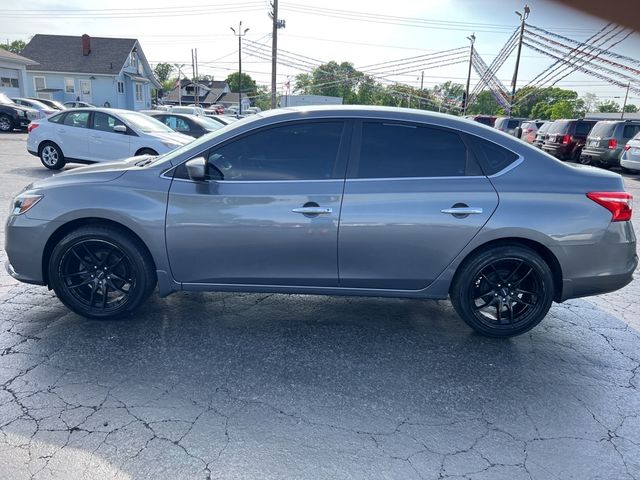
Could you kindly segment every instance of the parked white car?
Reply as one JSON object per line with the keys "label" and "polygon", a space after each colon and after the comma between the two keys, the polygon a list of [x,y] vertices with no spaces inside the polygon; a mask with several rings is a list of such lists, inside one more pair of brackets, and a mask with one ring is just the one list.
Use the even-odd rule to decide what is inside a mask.
{"label": "parked white car", "polygon": [[171,113],[186,114],[194,115],[199,116],[205,116],[204,110],[202,107],[192,106],[175,106],[171,109]]}
{"label": "parked white car", "polygon": [[69,110],[31,123],[28,128],[27,150],[32,154],[39,157],[45,167],[55,170],[60,169],[67,163],[87,163],[111,161],[141,155],[156,155],[168,152],[193,140],[192,137],[176,132],[157,120],[141,113],[124,110],[101,108],[89,108]]}
{"label": "parked white car", "polygon": [[38,118],[42,119],[59,112],[59,111],[43,103],[36,100],[24,98],[12,98],[13,102],[24,107],[31,108],[38,111]]}

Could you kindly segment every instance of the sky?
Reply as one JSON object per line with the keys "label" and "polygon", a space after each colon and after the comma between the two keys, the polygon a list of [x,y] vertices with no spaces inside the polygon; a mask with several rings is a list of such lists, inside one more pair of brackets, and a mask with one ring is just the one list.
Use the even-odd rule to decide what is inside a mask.
{"label": "sky", "polygon": [[[468,35],[475,34],[475,47],[487,65],[491,62],[520,23],[515,11],[523,12],[524,0],[396,0],[392,2],[373,2],[369,0],[279,0],[279,19],[285,19],[286,27],[278,31],[278,46],[283,62],[294,55],[302,65],[279,65],[277,72],[278,90],[282,92],[286,83],[300,73],[309,72],[314,64],[331,60],[350,62],[357,68],[468,46]],[[119,0],[3,0],[3,10],[0,14],[0,37],[1,41],[26,40],[36,33],[138,38],[150,63],[166,62],[186,65],[191,77],[191,48],[198,48],[199,72],[221,80],[238,69],[238,39],[229,28],[249,28],[243,40],[243,70],[262,85],[270,85],[271,62],[254,52],[261,49],[271,52],[271,35],[270,2],[266,0],[195,0],[191,3],[162,0],[138,0],[134,2]],[[585,40],[606,25],[607,21],[572,10],[550,0],[528,0],[531,11],[528,23],[579,41]],[[448,80],[465,84],[469,63],[463,63],[426,69],[422,80],[421,72],[411,72],[400,75],[386,74],[380,80],[397,81],[419,87],[423,80],[425,89]],[[612,100],[622,103],[625,89],[581,73],[572,73],[556,85],[577,91],[581,95],[587,92],[596,93],[601,100]],[[552,63],[551,59],[524,46],[518,77],[518,87],[524,86]],[[634,33],[611,49],[617,53],[640,58],[640,35]],[[515,51],[498,72],[498,77],[508,88],[514,73]],[[640,94],[630,93],[629,103],[640,104]],[[471,89],[480,77],[472,71]]]}

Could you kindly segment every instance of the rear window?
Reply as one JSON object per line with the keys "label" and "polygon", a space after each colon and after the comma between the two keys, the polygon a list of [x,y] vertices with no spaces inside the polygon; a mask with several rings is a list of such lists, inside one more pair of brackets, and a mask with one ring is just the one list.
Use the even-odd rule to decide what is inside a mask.
{"label": "rear window", "polygon": [[594,125],[594,122],[577,122],[576,126],[575,135],[588,135],[592,129]]}
{"label": "rear window", "polygon": [[566,121],[554,121],[548,131],[549,134],[562,133],[567,133],[569,129],[571,122],[572,121],[568,121],[564,120]]}
{"label": "rear window", "polygon": [[635,136],[639,131],[640,133],[640,125],[638,124],[632,124],[628,125],[625,125],[623,132],[623,138],[631,138]]}
{"label": "rear window", "polygon": [[497,173],[507,167],[518,159],[518,155],[492,142],[473,136],[466,136],[465,138],[469,143],[485,175],[492,175]]}
{"label": "rear window", "polygon": [[511,129],[515,128],[519,126],[520,122],[519,120],[509,120],[507,129],[508,128]]}
{"label": "rear window", "polygon": [[553,123],[554,122],[546,122],[542,124],[543,125],[539,128],[538,133],[541,134],[546,133],[549,129]]}
{"label": "rear window", "polygon": [[609,137],[613,136],[616,124],[615,122],[598,122],[593,128],[589,136],[596,137]]}

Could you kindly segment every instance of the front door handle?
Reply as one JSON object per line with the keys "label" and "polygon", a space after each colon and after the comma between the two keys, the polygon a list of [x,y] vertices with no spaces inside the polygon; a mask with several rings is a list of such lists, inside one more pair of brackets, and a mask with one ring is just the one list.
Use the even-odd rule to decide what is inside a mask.
{"label": "front door handle", "polygon": [[291,212],[309,215],[332,214],[332,208],[320,207],[319,206],[315,207],[309,206],[311,207],[305,207],[295,208]]}
{"label": "front door handle", "polygon": [[441,212],[446,214],[459,215],[482,214],[484,209],[476,207],[451,207],[453,208],[442,209]]}

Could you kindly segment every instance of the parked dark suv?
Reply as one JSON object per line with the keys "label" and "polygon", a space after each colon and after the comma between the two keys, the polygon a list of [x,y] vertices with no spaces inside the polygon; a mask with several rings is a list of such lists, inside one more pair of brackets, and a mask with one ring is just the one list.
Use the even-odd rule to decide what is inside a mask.
{"label": "parked dark suv", "polygon": [[547,135],[542,147],[544,151],[562,160],[579,160],[581,152],[585,144],[588,135],[593,127],[597,122],[596,120],[572,119],[561,119],[554,122],[547,132]]}
{"label": "parked dark suv", "polygon": [[620,156],[627,142],[637,134],[640,130],[640,120],[618,120],[616,121],[600,121],[594,126],[586,140],[586,143],[581,154],[580,163],[586,164],[593,163],[603,167],[620,166]]}
{"label": "parked dark suv", "polygon": [[18,105],[4,94],[0,92],[0,132],[10,132],[17,128],[22,129],[26,129],[32,119],[38,118],[38,113],[36,110]]}

